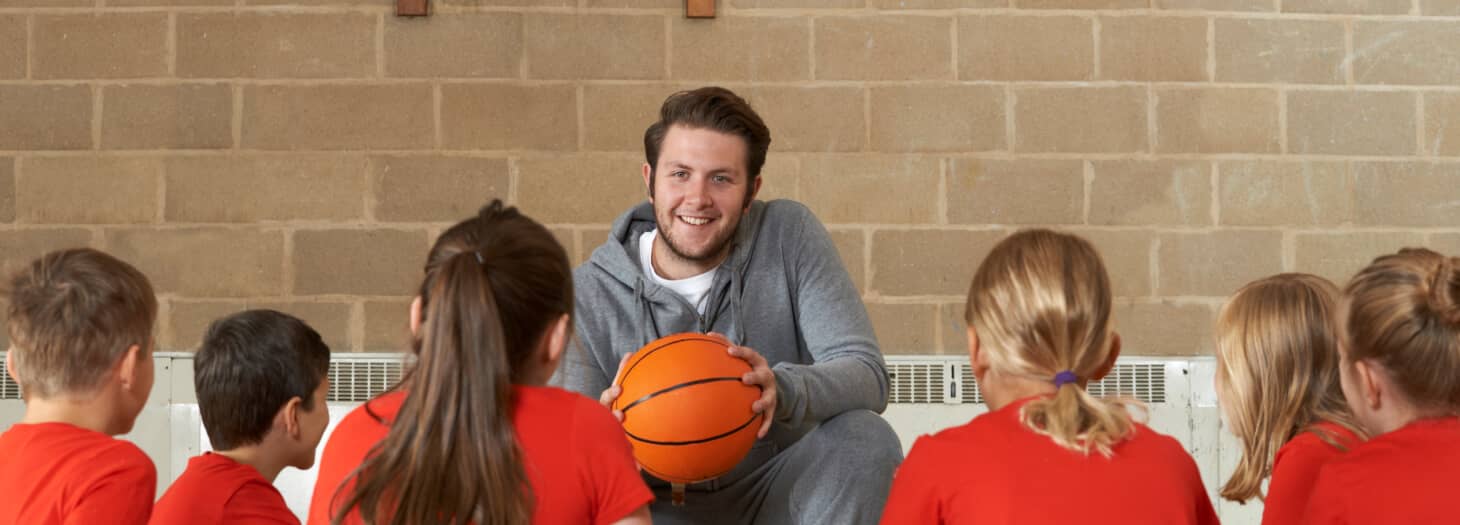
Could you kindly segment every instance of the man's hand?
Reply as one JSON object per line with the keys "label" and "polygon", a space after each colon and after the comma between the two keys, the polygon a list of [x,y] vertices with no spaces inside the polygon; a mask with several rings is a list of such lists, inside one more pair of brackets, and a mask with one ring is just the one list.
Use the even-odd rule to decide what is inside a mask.
{"label": "man's hand", "polygon": [[777,386],[776,378],[766,359],[754,350],[748,347],[731,345],[728,349],[730,355],[744,360],[751,365],[752,370],[741,377],[743,384],[759,386],[762,390],[762,397],[751,405],[752,411],[761,414],[763,418],[763,423],[757,434],[757,438],[763,438],[768,433],[775,416],[777,405]]}
{"label": "man's hand", "polygon": [[623,411],[614,409],[613,404],[622,391],[618,383],[625,366],[634,352],[630,352],[622,357],[613,381],[608,389],[604,390],[600,395],[599,400],[600,404],[611,410],[615,418],[621,423],[625,420]]}

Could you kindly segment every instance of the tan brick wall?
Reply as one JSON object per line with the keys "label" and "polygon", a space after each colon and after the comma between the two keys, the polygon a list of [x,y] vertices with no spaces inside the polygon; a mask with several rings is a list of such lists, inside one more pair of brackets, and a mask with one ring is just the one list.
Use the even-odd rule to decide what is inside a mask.
{"label": "tan brick wall", "polygon": [[713,82],[738,90],[761,111],[774,134],[762,197],[801,199],[823,219],[889,353],[963,352],[962,297],[974,268],[993,243],[1021,227],[1052,226],[1085,235],[1103,251],[1117,295],[1116,317],[1131,355],[1192,355],[1210,351],[1211,322],[1226,295],[1248,280],[1281,271],[1306,271],[1341,280],[1379,252],[1420,244],[1460,252],[1460,22],[1455,1],[1419,0],[720,0],[716,20],[685,20],[681,0],[435,0],[430,18],[394,18],[391,0],[0,0],[0,269],[9,271],[45,250],[81,244],[108,249],[149,273],[163,299],[158,335],[165,349],[190,349],[210,319],[248,306],[286,309],[312,322],[338,351],[403,349],[407,306],[431,237],[493,196],[503,198],[546,223],[578,263],[605,240],[613,216],[645,196],[639,176],[642,134],[665,94]]}

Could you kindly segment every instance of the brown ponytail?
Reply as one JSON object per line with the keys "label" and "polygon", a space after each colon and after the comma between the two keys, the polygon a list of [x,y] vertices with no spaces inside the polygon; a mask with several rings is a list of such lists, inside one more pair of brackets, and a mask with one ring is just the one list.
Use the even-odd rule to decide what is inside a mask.
{"label": "brown ponytail", "polygon": [[[970,288],[965,319],[976,330],[990,360],[990,374],[1001,374],[1049,381],[1065,370],[1080,378],[1090,378],[1107,362],[1113,347],[1111,322],[1112,294],[1109,278],[1100,256],[1087,241],[1073,235],[1040,229],[1021,231],[1001,241],[978,268]],[[1093,450],[1109,457],[1114,445],[1127,438],[1135,428],[1125,406],[1139,404],[1132,400],[1109,400],[1093,397],[1076,382],[1065,382],[1050,398],[1034,400],[1023,406],[1021,418],[1029,429],[1048,436],[1060,446],[1088,454]]]}
{"label": "brown ponytail", "polygon": [[337,524],[353,510],[368,524],[474,523],[481,525],[525,524],[531,522],[533,498],[512,424],[513,386],[529,374],[528,363],[542,334],[562,315],[571,313],[573,303],[571,273],[564,250],[544,227],[494,199],[473,218],[454,225],[440,236],[429,255],[421,288],[422,316],[419,333],[412,345],[418,359],[399,386],[407,395],[389,432],[352,476],[356,483],[331,521]]}
{"label": "brown ponytail", "polygon": [[1379,257],[1350,281],[1344,292],[1342,338],[1346,363],[1362,360],[1378,362],[1415,406],[1442,413],[1460,413],[1460,383],[1454,379],[1460,375],[1460,261],[1423,248],[1406,248],[1394,254]]}

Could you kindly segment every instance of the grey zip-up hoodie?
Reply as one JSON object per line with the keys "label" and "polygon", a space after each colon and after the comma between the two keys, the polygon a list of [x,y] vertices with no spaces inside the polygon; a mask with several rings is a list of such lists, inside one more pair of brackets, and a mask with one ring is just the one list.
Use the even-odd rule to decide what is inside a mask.
{"label": "grey zip-up hoodie", "polygon": [[717,481],[724,484],[744,476],[825,419],[855,408],[881,412],[887,404],[889,385],[885,365],[864,306],[823,225],[804,205],[790,200],[754,201],[734,233],[732,252],[716,271],[703,317],[682,297],[644,275],[638,256],[640,234],[656,228],[652,205],[645,201],[615,220],[607,242],[574,272],[576,301],[576,342],[563,359],[553,383],[596,399],[612,380],[622,356],[662,336],[683,332],[720,332],[738,345],[750,347],[766,358],[777,376],[778,404],[772,430],[731,473]]}

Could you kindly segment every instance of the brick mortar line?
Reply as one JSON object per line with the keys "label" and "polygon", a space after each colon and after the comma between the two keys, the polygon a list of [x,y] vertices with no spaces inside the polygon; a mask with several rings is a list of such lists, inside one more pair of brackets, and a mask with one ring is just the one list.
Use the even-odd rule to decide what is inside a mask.
{"label": "brick mortar line", "polygon": [[[849,18],[887,16],[1018,16],[1043,17],[1072,16],[1149,17],[1178,17],[1201,18],[1214,16],[1228,18],[1259,19],[1334,20],[1346,18],[1385,20],[1440,20],[1460,18],[1460,15],[1369,14],[1355,13],[1322,13],[1266,11],[1238,11],[1146,8],[1130,9],[1055,9],[1033,8],[938,8],[916,9],[802,8],[727,8],[721,10],[728,16],[839,16]],[[515,8],[502,6],[492,7],[482,6],[469,9],[483,9],[502,10]],[[586,12],[591,14],[608,8],[589,8]]]}
{"label": "brick mortar line", "polygon": [[442,109],[444,97],[442,84],[436,82],[432,87],[433,135],[433,146],[432,150],[438,151],[444,149],[444,127],[442,115]]}
{"label": "brick mortar line", "polygon": [[1279,153],[1283,155],[1290,155],[1290,146],[1288,136],[1289,127],[1288,110],[1288,98],[1289,92],[1285,89],[1278,89],[1277,92],[1278,113]]}
{"label": "brick mortar line", "polygon": [[1339,64],[1343,68],[1344,84],[1351,86],[1355,85],[1355,79],[1354,64],[1357,58],[1354,55],[1354,22],[1351,18],[1343,20],[1344,36],[1344,57]]}
{"label": "brick mortar line", "polygon": [[1005,124],[1004,128],[1005,136],[1005,150],[1011,154],[1016,150],[1017,142],[1017,122],[1016,118],[1017,102],[1017,95],[1012,86],[1006,85],[1002,91],[1002,95],[1004,98]]}
{"label": "brick mortar line", "polygon": [[1436,157],[1433,153],[1428,151],[1426,145],[1427,131],[1426,127],[1427,123],[1425,107],[1425,94],[1421,92],[1415,94],[1415,105],[1416,117],[1415,121],[1416,143],[1416,155],[1428,158]]}
{"label": "brick mortar line", "polygon": [[[1228,299],[1229,295],[1193,295],[1188,294],[1171,296],[1113,296],[1114,306],[1126,306],[1171,304],[1177,306],[1219,306]],[[966,295],[922,294],[920,295],[881,295],[871,299],[863,299],[864,304],[889,305],[947,305],[962,306],[966,301]],[[967,276],[971,279],[972,275]]]}
{"label": "brick mortar line", "polygon": [[817,78],[816,48],[816,28],[815,17],[808,16],[806,19],[808,40],[807,43],[808,65],[808,77],[813,80]]}
{"label": "brick mortar line", "polygon": [[1216,52],[1215,17],[1209,17],[1207,20],[1207,31],[1206,38],[1207,52],[1205,58],[1207,62],[1206,65],[1207,81],[1216,83]]}
{"label": "brick mortar line", "polygon": [[165,39],[165,45],[167,52],[167,61],[166,68],[167,74],[171,77],[176,77],[178,49],[177,40],[177,12],[168,12],[167,33]]}
{"label": "brick mortar line", "polygon": [[[389,231],[403,233],[427,232],[451,224],[451,221],[429,222],[386,222],[362,223],[355,221],[334,223],[317,221],[265,222],[237,223],[170,222],[154,223],[11,223],[0,225],[0,232],[11,233],[75,229],[84,230],[99,228],[105,233],[129,231],[170,231],[215,230],[240,232],[275,233],[346,231]],[[1220,226],[1050,224],[1073,231],[1145,233],[1156,235],[1199,235],[1219,233],[1289,233],[1308,236],[1330,236],[1380,234],[1460,234],[1460,229],[1452,226],[1404,226],[1400,225],[1327,227],[1307,225],[1302,226],[1286,225],[1254,226],[1240,225]],[[830,231],[876,233],[940,232],[1005,233],[1031,226],[1024,224],[912,224],[826,223]],[[607,223],[546,223],[546,227],[590,231],[603,231],[611,226]]]}
{"label": "brick mortar line", "polygon": [[939,171],[938,184],[937,188],[938,198],[935,203],[936,222],[939,224],[950,224],[949,211],[951,207],[951,200],[954,198],[949,189],[949,179],[952,175],[952,166],[953,160],[946,158],[938,159]]}
{"label": "brick mortar line", "polygon": [[158,224],[166,223],[167,214],[167,197],[168,193],[167,176],[167,170],[165,164],[159,160],[157,172],[153,175],[156,179],[156,190],[155,190],[157,202],[155,212],[154,222]]}
{"label": "brick mortar line", "polygon": [[377,17],[374,27],[373,43],[374,47],[373,59],[375,63],[375,76],[378,78],[387,78],[386,69],[385,32],[385,13],[379,13]]}
{"label": "brick mortar line", "polygon": [[1221,217],[1220,193],[1222,187],[1220,183],[1219,163],[1212,162],[1209,167],[1209,171],[1210,217],[1213,225],[1222,226]]}
{"label": "brick mortar line", "polygon": [[[886,9],[834,8],[736,8],[723,5],[720,10],[723,17],[767,17],[782,18],[805,17],[874,18],[893,16],[925,17],[1004,16],[1049,17],[1074,16],[1201,18],[1213,17],[1236,19],[1313,20],[1324,21],[1352,20],[1364,22],[1422,21],[1458,21],[1460,15],[1264,12],[1203,10],[1127,9],[1036,9],[1014,8]],[[43,14],[102,14],[118,12],[245,13],[295,14],[334,13],[393,13],[392,6],[338,5],[253,5],[185,6],[0,7],[0,14],[12,12],[33,12]],[[434,14],[442,15],[497,12],[589,16],[618,15],[656,16],[671,16],[681,12],[681,8],[495,6],[467,6],[445,4],[432,6]]]}
{"label": "brick mortar line", "polygon": [[1340,92],[1347,93],[1460,93],[1460,84],[1443,86],[1431,85],[1283,85],[1279,83],[1215,83],[1137,82],[1133,80],[1102,80],[1098,82],[998,82],[991,80],[918,80],[909,83],[904,80],[835,80],[831,82],[719,82],[715,80],[604,80],[509,79],[503,76],[489,79],[465,79],[461,77],[391,77],[387,79],[364,77],[329,79],[247,79],[243,77],[208,77],[204,79],[175,79],[171,77],[136,77],[136,79],[0,79],[0,86],[162,86],[229,85],[259,88],[357,88],[442,85],[459,86],[511,86],[515,88],[547,88],[551,86],[621,86],[625,88],[654,88],[705,83],[738,90],[761,89],[835,89],[918,88],[1005,88],[1015,90],[1054,90],[1144,88],[1160,90],[1179,90],[1266,89],[1294,93]]}
{"label": "brick mortar line", "polygon": [[1284,231],[1280,245],[1280,263],[1283,271],[1288,272],[1297,271],[1297,233]]}
{"label": "brick mortar line", "polygon": [[[664,34],[663,39],[664,59],[663,68],[663,79],[670,79],[674,78],[672,68],[673,52],[674,48],[672,35],[673,29],[674,17],[669,16],[665,16],[663,23]],[[524,42],[524,55],[526,50]]]}
{"label": "brick mortar line", "polygon": [[871,263],[872,257],[872,233],[870,229],[864,228],[853,230],[861,233],[862,241],[862,255],[861,259],[863,280],[862,284],[861,297],[865,300],[870,295],[872,278],[874,273],[874,269]]}
{"label": "brick mortar line", "polygon": [[[574,124],[576,129],[575,138],[577,152],[587,150],[586,112],[586,88],[582,85],[577,85],[574,90],[575,120]],[[440,120],[440,112],[436,115]]]}
{"label": "brick mortar line", "polygon": [[1155,156],[1159,142],[1158,118],[1157,105],[1158,96],[1154,87],[1147,85],[1144,96],[1146,115],[1146,149],[1145,153],[1150,156]]}
{"label": "brick mortar line", "polygon": [[34,56],[35,52],[34,35],[35,32],[34,27],[35,23],[34,16],[28,14],[25,16],[26,32],[26,57],[25,79],[30,80],[34,78]]}
{"label": "brick mortar line", "polygon": [[363,301],[356,301],[349,303],[349,312],[347,324],[347,343],[352,351],[362,351],[366,347],[365,342],[366,321],[365,316],[365,306]]}
{"label": "brick mortar line", "polygon": [[950,78],[957,80],[960,76],[959,57],[959,28],[958,30],[959,20],[956,18],[952,18],[949,24],[950,40],[951,74]]}
{"label": "brick mortar line", "polygon": [[376,212],[379,202],[379,197],[382,191],[381,184],[383,177],[377,177],[377,171],[380,167],[378,159],[367,157],[364,162],[365,166],[364,172],[360,176],[364,177],[364,191],[361,198],[363,207],[362,216],[368,223],[377,223],[381,222],[378,218]]}
{"label": "brick mortar line", "polygon": [[427,85],[435,83],[458,85],[493,85],[531,87],[571,85],[578,86],[660,87],[686,84],[711,83],[733,89],[795,88],[814,89],[834,88],[913,87],[1007,87],[1020,90],[1108,89],[1112,88],[1147,87],[1158,89],[1281,89],[1300,92],[1426,92],[1460,93],[1460,84],[1435,85],[1417,84],[1365,84],[1359,85],[1234,82],[1109,80],[1090,81],[1072,80],[1057,81],[916,79],[912,80],[837,80],[777,81],[690,79],[524,79],[513,77],[338,77],[325,78],[191,77],[131,77],[126,78],[8,79],[0,80],[0,86],[13,85],[29,86],[223,84],[251,86],[282,86],[305,87]]}
{"label": "brick mortar line", "polygon": [[192,305],[227,304],[242,302],[288,302],[331,305],[338,304],[350,304],[367,301],[386,301],[404,299],[411,299],[411,295],[392,296],[331,294],[296,296],[270,296],[266,295],[237,297],[209,296],[192,296],[182,295],[176,292],[158,294],[158,298]]}
{"label": "brick mortar line", "polygon": [[102,123],[104,98],[104,93],[103,86],[97,85],[91,86],[92,106],[91,132],[92,144],[89,150],[96,151],[102,150]]}
{"label": "brick mortar line", "polygon": [[[929,151],[925,152],[855,151],[828,152],[808,151],[774,151],[778,155],[806,155],[902,159],[912,157],[939,157],[958,160],[1060,160],[1102,162],[1129,161],[1288,162],[1338,163],[1342,162],[1450,164],[1460,163],[1460,154],[1443,156],[1407,155],[1379,156],[1255,153],[1152,153],[1144,152],[1114,153],[1040,153],[995,151],[975,152]],[[425,157],[436,156],[497,159],[520,157],[529,160],[553,159],[566,156],[594,159],[636,159],[643,154],[630,151],[592,150],[536,150],[430,149],[393,150],[381,149],[278,149],[213,148],[209,149],[129,149],[0,150],[0,155],[36,157],[154,157],[279,156],[323,157],[328,156],[382,156]]]}

